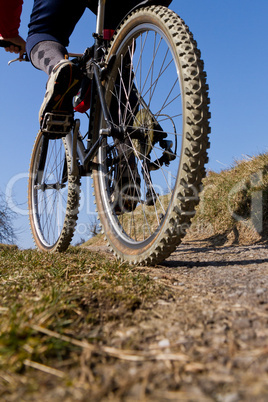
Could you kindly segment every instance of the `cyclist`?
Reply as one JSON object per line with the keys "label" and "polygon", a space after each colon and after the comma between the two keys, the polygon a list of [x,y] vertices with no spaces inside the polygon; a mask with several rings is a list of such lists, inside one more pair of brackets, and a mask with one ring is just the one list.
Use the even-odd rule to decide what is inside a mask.
{"label": "cyclist", "polygon": [[[39,120],[41,127],[46,112],[56,111],[73,113],[73,97],[77,94],[81,79],[79,68],[66,58],[68,54],[66,47],[69,43],[69,39],[77,23],[87,7],[96,14],[97,12],[98,0],[35,0],[30,19],[28,36],[26,42],[19,34],[20,19],[22,8],[23,0],[0,0],[0,37],[13,43],[6,51],[19,53],[21,57],[25,50],[31,63],[38,69],[42,70],[49,75],[47,83],[45,96],[39,112]],[[127,169],[125,163],[119,166],[118,173],[121,178],[119,191],[129,192],[130,199],[120,203],[115,203],[116,214],[122,214],[122,204],[127,212],[135,209],[137,202],[132,200],[137,197],[140,180],[135,161],[135,156],[133,152],[127,159],[132,170]],[[151,0],[106,0],[105,7],[104,33],[109,35],[104,39],[109,39],[114,30],[126,14],[138,4],[146,5]],[[123,154],[125,144],[118,144],[118,151],[119,155]],[[168,5],[172,0],[159,0],[159,3]],[[135,177],[136,184],[130,188],[131,177]]]}
{"label": "cyclist", "polygon": [[[0,38],[10,41],[15,44],[5,49],[6,51],[19,53],[21,57],[25,50],[31,63],[38,69],[45,71],[49,76],[46,88],[45,96],[39,114],[40,125],[46,112],[54,110],[68,112],[72,113],[72,102],[73,96],[77,93],[80,83],[80,74],[76,67],[67,58],[68,53],[66,49],[69,43],[69,38],[79,20],[87,7],[96,14],[97,10],[98,0],[34,0],[33,8],[30,19],[28,37],[26,43],[19,33],[20,19],[22,8],[23,0],[0,0]],[[106,33],[111,33],[126,13],[133,7],[142,1],[140,0],[107,0],[106,4],[105,23]]]}

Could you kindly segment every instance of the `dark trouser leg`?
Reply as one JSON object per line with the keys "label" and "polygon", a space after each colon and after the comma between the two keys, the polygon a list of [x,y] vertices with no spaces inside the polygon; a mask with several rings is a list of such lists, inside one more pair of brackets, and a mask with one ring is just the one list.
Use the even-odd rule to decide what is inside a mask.
{"label": "dark trouser leg", "polygon": [[110,29],[115,29],[127,13],[139,3],[143,0],[108,0],[106,1],[105,12],[105,28]]}
{"label": "dark trouser leg", "polygon": [[[75,26],[81,17],[87,5],[87,0],[34,0],[34,4],[30,20],[28,36],[26,45],[26,49],[29,59],[32,49],[39,43],[45,41],[57,42],[64,47],[68,46],[69,42],[69,38],[75,27]],[[57,53],[56,48],[54,51]]]}

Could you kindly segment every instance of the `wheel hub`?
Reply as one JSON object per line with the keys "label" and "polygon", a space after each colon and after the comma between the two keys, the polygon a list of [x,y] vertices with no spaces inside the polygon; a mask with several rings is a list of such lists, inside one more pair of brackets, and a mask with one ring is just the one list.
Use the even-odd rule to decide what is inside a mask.
{"label": "wheel hub", "polygon": [[153,131],[154,126],[153,119],[151,113],[145,109],[142,109],[136,114],[133,126],[137,129],[143,128],[144,133],[142,138],[136,139],[132,139],[135,150],[136,156],[140,158],[141,155],[148,156],[152,149],[154,141],[154,129]]}

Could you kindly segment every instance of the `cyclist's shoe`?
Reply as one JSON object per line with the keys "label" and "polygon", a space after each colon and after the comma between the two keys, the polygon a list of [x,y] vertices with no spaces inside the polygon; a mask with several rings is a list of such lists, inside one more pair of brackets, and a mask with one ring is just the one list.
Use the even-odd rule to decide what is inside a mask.
{"label": "cyclist's shoe", "polygon": [[112,194],[111,200],[114,204],[114,210],[117,215],[121,215],[128,212],[134,211],[141,197],[140,186],[141,181],[136,165],[130,167],[128,163],[128,168],[123,168],[119,174],[120,168],[118,170],[116,186],[115,190]]}
{"label": "cyclist's shoe", "polygon": [[42,121],[46,113],[54,111],[69,114],[73,114],[73,107],[72,102],[73,98],[77,93],[79,89],[80,83],[80,71],[78,67],[68,60],[62,60],[54,67],[51,73],[47,82],[46,92],[43,103],[42,103],[39,114],[39,119],[40,125],[42,125]]}

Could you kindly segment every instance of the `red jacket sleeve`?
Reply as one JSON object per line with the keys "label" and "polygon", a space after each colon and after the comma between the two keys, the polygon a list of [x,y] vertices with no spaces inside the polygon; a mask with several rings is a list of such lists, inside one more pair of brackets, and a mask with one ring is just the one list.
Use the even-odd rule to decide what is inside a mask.
{"label": "red jacket sleeve", "polygon": [[0,0],[0,35],[4,38],[9,38],[16,37],[19,33],[20,19],[22,8],[23,0]]}

